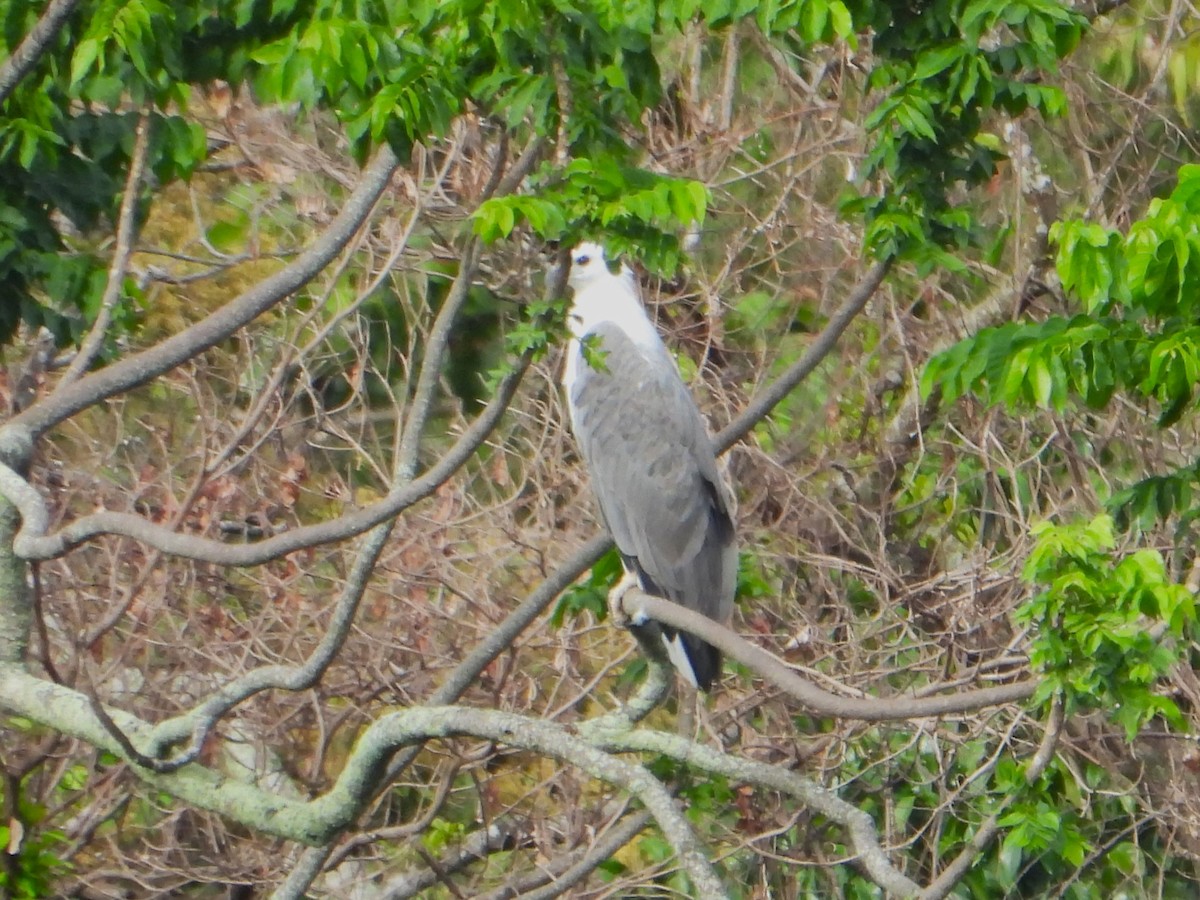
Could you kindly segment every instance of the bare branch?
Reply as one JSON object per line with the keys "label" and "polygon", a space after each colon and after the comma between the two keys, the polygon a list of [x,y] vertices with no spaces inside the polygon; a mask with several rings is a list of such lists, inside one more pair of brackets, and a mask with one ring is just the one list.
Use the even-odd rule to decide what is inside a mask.
{"label": "bare branch", "polygon": [[113,310],[122,293],[134,237],[134,217],[146,163],[152,121],[144,111],[139,117],[136,129],[136,136],[119,213],[114,247],[106,284],[96,319],[74,358],[56,386],[55,394],[75,382],[92,364],[101,350],[106,333],[112,321]]}
{"label": "bare branch", "polygon": [[0,66],[0,104],[4,103],[20,81],[33,67],[64,26],[80,0],[51,0],[35,25],[12,54]]}
{"label": "bare branch", "polygon": [[[973,834],[971,839],[961,852],[921,894],[921,900],[941,900],[949,895],[954,888],[975,864],[979,856],[999,833],[1000,827],[999,823],[1004,813],[1011,804],[1011,799],[1006,799],[999,810],[988,817]],[[1052,760],[1065,719],[1065,704],[1060,696],[1055,698],[1042,740],[1026,768],[1025,777],[1028,784],[1040,777]]]}
{"label": "bare branch", "polygon": [[[449,707],[421,707],[386,715],[365,729],[332,789],[310,802],[289,800],[193,764],[167,775],[150,771],[128,758],[125,750],[96,715],[85,694],[32,677],[10,663],[0,665],[0,701],[10,711],[39,722],[52,721],[57,729],[122,756],[140,777],[198,808],[211,810],[264,833],[315,845],[325,843],[356,817],[375,790],[389,758],[400,747],[438,737],[465,735],[480,737],[543,754],[578,767],[594,777],[630,792],[646,806],[673,847],[702,898],[725,897],[724,891],[689,826],[666,789],[643,768],[608,755],[557,724],[498,711]],[[135,716],[111,710],[111,720],[133,742],[147,743],[153,729]]]}
{"label": "bare branch", "polygon": [[765,389],[757,394],[744,410],[713,439],[719,452],[724,451],[743,438],[752,428],[769,415],[776,405],[809,376],[832,350],[845,330],[863,309],[882,283],[892,264],[891,258],[875,263],[849,294],[845,301],[809,346],[801,358]]}
{"label": "bare branch", "polygon": [[234,707],[260,692],[273,689],[296,691],[307,689],[317,683],[344,644],[371,576],[392,531],[393,523],[389,520],[368,533],[358,550],[353,566],[318,645],[303,664],[296,666],[275,665],[259,667],[223,686],[202,702],[185,713],[163,722],[154,728],[149,739],[151,755],[157,757],[169,746],[190,736],[190,746],[166,764],[159,763],[155,771],[173,771],[196,760],[201,752],[205,738],[218,721]]}
{"label": "bare branch", "polygon": [[434,886],[441,878],[465,868],[473,863],[486,858],[490,854],[511,848],[519,833],[519,827],[510,823],[492,823],[487,827],[477,830],[437,861],[436,869],[429,865],[418,867],[390,879],[381,887],[380,900],[401,900],[412,897]]}
{"label": "bare branch", "polygon": [[389,182],[399,160],[385,143],[365,170],[357,188],[346,199],[337,216],[321,236],[292,262],[279,271],[261,280],[237,298],[202,320],[149,349],[125,358],[85,377],[18,414],[0,430],[0,441],[6,441],[9,431],[24,430],[36,436],[84,409],[153,379],[222,341],[267,310],[281,302],[323,270],[368,218]]}
{"label": "bare branch", "polygon": [[430,495],[457,471],[484,441],[506,411],[528,363],[524,362],[502,381],[495,396],[481,414],[444,455],[420,477],[389,492],[383,500],[334,520],[297,528],[252,544],[232,544],[164,529],[137,515],[107,511],[81,517],[54,534],[44,535],[50,518],[39,493],[13,470],[0,462],[0,492],[21,510],[22,526],[12,545],[20,556],[27,559],[53,559],[95,536],[118,533],[175,556],[217,564],[245,566],[262,564],[301,549],[356,536]]}
{"label": "bare branch", "polygon": [[0,501],[0,663],[23,665],[34,621],[33,595],[26,577],[27,565],[15,555],[12,549],[12,536],[17,526],[19,516],[18,509],[11,503]]}
{"label": "bare branch", "polygon": [[890,864],[879,842],[878,832],[870,816],[813,782],[785,768],[736,757],[696,743],[681,736],[662,732],[619,728],[610,730],[606,720],[593,720],[580,727],[580,734],[599,747],[615,753],[632,752],[661,753],[700,769],[723,775],[731,780],[768,787],[796,797],[808,807],[845,827],[851,843],[872,880],[889,892],[902,896],[912,896],[919,892],[918,885]]}
{"label": "bare branch", "polygon": [[575,857],[567,856],[556,858],[535,872],[503,887],[480,896],[477,900],[509,900],[519,895],[522,900],[550,900],[567,892],[581,882],[606,860],[610,858],[631,841],[646,827],[651,817],[648,811],[642,810],[628,816]]}
{"label": "bare branch", "polygon": [[439,313],[427,338],[422,364],[408,417],[403,431],[394,480],[399,484],[410,482],[416,472],[421,436],[427,421],[442,369],[453,323],[469,293],[479,261],[480,243],[476,237],[468,242],[461,261],[459,273]]}
{"label": "bare branch", "polygon": [[711,898],[727,896],[691,830],[666,788],[643,768],[608,755],[556,724],[498,711],[455,707],[421,707],[384,716],[364,732],[335,785],[325,796],[313,802],[320,817],[325,807],[356,803],[374,788],[378,774],[379,760],[396,746],[434,738],[463,734],[493,739],[511,746],[523,748],[573,764],[594,777],[620,787],[637,797],[646,807],[674,849],[700,897]]}
{"label": "bare branch", "polygon": [[[232,708],[255,694],[270,689],[305,690],[317,682],[340,650],[353,623],[359,604],[392,531],[394,519],[388,519],[369,533],[358,550],[353,567],[318,646],[302,666],[262,666],[224,686],[209,698],[186,713],[159,725],[155,730],[153,738],[155,753],[191,734],[191,746],[170,763],[174,769],[192,762],[199,756],[205,737],[218,720]],[[477,243],[473,243],[465,256],[454,286],[439,312],[427,342],[425,359],[395,468],[394,485],[398,488],[410,483],[416,467],[420,433],[428,416],[448,343],[451,327],[467,296],[478,260]],[[524,371],[524,361],[520,369],[509,376],[510,390],[501,389],[488,408],[497,410],[496,417],[480,416],[481,421],[494,425],[505,408]],[[479,431],[479,439],[471,446],[472,451],[485,439],[491,427]]]}
{"label": "bare branch", "polygon": [[837,696],[822,689],[798,675],[783,662],[714,620],[664,599],[647,595],[635,589],[624,594],[623,608],[632,617],[643,614],[654,620],[689,632],[721,649],[725,654],[750,668],[816,714],[870,721],[896,721],[966,712],[1028,699],[1036,691],[1037,681],[1032,679],[995,687],[922,698],[897,696],[875,699]]}

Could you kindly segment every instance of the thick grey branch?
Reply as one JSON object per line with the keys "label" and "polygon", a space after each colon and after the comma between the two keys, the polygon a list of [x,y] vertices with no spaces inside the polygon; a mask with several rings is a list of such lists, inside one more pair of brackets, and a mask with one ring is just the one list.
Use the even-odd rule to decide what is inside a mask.
{"label": "thick grey branch", "polygon": [[398,161],[389,147],[384,144],[364,172],[359,184],[342,205],[340,212],[323,234],[291,263],[263,280],[217,311],[197,323],[147,350],[128,357],[85,377],[27,409],[12,419],[6,429],[16,426],[27,429],[36,436],[82,410],[151,380],[214,346],[306,284],[329,264],[367,219],[389,182]]}
{"label": "thick grey branch", "polygon": [[747,666],[816,714],[870,721],[893,721],[967,712],[1028,699],[1036,689],[1038,683],[1032,679],[994,687],[921,698],[897,696],[875,699],[837,696],[822,689],[802,677],[765,650],[747,641],[726,627],[700,614],[666,600],[631,589],[623,597],[623,607],[631,617],[643,612],[653,620],[685,630],[720,648],[725,654]]}
{"label": "thick grey branch", "polygon": [[[315,845],[325,843],[352,822],[375,790],[391,756],[398,748],[439,737],[474,736],[539,753],[579,767],[597,779],[614,785],[637,797],[654,817],[702,897],[713,898],[726,896],[697,840],[665,787],[642,767],[613,757],[555,724],[503,712],[452,707],[422,707],[385,715],[365,730],[335,784],[326,794],[307,802],[289,800],[193,764],[169,774],[151,772],[125,759],[140,777],[200,809],[212,810],[259,832]],[[124,750],[95,715],[88,698],[79,692],[38,679],[12,664],[0,664],[0,703],[11,712],[45,724],[125,758]],[[113,722],[133,743],[145,746],[153,733],[151,727],[135,716],[116,710],[108,711]]]}
{"label": "thick grey branch", "polygon": [[80,0],[51,0],[39,20],[8,59],[0,65],[0,104],[4,103],[20,81],[32,68],[63,27]]}
{"label": "thick grey branch", "polygon": [[879,843],[877,830],[870,816],[815,783],[784,768],[733,756],[707,746],[700,745],[684,737],[663,732],[617,728],[609,730],[606,720],[597,719],[580,726],[580,734],[595,745],[613,753],[642,752],[664,754],[694,767],[722,775],[732,780],[766,787],[794,796],[811,809],[842,825],[868,874],[874,882],[892,894],[911,897],[919,892],[920,887],[891,864]]}
{"label": "thick grey branch", "polygon": [[27,578],[27,565],[12,552],[12,537],[18,526],[19,515],[16,507],[10,503],[0,500],[0,664],[23,665],[32,627],[34,623],[34,600]]}
{"label": "thick grey branch", "polygon": [[364,731],[349,761],[330,792],[313,803],[321,817],[324,805],[342,809],[358,803],[375,789],[381,767],[380,761],[398,746],[439,737],[466,735],[491,739],[507,745],[526,749],[576,766],[595,778],[622,788],[641,800],[673,847],[700,897],[709,899],[727,896],[691,829],[666,788],[645,769],[601,751],[557,724],[499,711],[450,707],[422,707],[386,715]]}

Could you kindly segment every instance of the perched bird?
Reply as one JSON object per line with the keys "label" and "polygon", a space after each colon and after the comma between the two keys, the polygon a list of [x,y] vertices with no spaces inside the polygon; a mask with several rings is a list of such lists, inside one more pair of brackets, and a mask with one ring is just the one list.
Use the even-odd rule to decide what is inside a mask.
{"label": "perched bird", "polygon": [[[737,572],[732,495],[718,472],[714,448],[701,416],[670,355],[642,306],[632,271],[624,266],[613,274],[599,245],[584,242],[573,250],[568,281],[574,292],[569,315],[570,342],[563,379],[572,426],[604,519],[622,557],[627,574],[609,601],[618,610],[622,593],[635,583],[647,594],[663,597],[724,623],[732,614]],[[692,685],[707,691],[720,673],[721,657],[718,649],[690,634],[660,626],[670,661]],[[660,629],[635,615],[631,628]]]}

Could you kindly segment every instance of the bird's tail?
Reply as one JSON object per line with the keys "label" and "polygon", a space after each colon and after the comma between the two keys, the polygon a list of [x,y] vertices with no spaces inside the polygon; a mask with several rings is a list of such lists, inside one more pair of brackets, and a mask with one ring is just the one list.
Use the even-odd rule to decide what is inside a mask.
{"label": "bird's tail", "polygon": [[664,627],[662,636],[671,662],[687,681],[700,690],[708,692],[720,674],[722,658],[721,653],[717,648],[693,635]]}

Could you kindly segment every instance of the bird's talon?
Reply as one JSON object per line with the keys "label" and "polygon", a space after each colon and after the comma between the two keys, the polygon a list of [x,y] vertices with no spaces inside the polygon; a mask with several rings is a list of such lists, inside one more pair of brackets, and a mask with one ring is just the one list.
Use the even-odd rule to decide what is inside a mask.
{"label": "bird's talon", "polygon": [[636,576],[631,573],[626,572],[618,583],[613,586],[608,595],[609,616],[613,623],[621,627],[628,628],[633,622],[634,617],[627,613],[623,605],[623,598],[628,591],[639,586]]}

